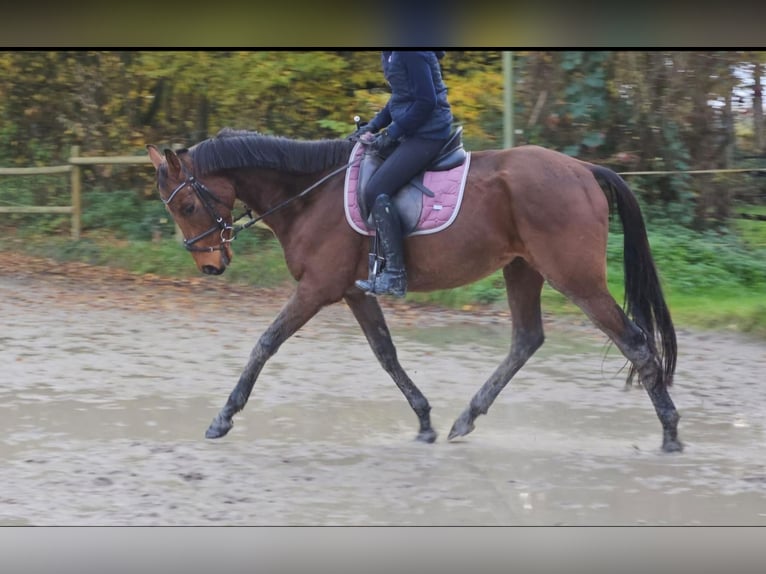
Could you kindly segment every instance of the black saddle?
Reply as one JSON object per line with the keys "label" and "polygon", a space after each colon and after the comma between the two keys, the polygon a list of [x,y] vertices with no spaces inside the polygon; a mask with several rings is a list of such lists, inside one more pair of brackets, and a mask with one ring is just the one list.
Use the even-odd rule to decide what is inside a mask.
{"label": "black saddle", "polygon": [[426,171],[445,171],[461,165],[466,160],[466,152],[463,145],[462,138],[463,127],[459,125],[432,162],[426,169]]}

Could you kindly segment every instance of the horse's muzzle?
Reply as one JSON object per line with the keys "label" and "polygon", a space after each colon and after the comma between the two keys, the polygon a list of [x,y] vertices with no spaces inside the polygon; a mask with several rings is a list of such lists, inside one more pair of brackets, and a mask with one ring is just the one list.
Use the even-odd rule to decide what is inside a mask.
{"label": "horse's muzzle", "polygon": [[231,254],[229,246],[225,245],[220,251],[220,265],[215,265],[207,264],[202,266],[201,270],[204,274],[211,275],[221,275],[225,270],[231,261]]}
{"label": "horse's muzzle", "polygon": [[221,275],[224,271],[226,267],[217,267],[213,265],[204,265],[201,269],[203,273],[210,275]]}

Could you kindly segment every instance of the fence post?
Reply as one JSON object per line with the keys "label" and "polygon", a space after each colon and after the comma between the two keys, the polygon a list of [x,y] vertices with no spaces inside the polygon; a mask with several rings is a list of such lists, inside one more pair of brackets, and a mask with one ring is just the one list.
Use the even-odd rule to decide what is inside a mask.
{"label": "fence post", "polygon": [[71,176],[71,192],[72,210],[71,235],[74,240],[79,240],[81,231],[81,177],[80,166],[72,162],[71,159],[79,156],[79,146],[73,145],[70,152],[70,163],[72,165]]}

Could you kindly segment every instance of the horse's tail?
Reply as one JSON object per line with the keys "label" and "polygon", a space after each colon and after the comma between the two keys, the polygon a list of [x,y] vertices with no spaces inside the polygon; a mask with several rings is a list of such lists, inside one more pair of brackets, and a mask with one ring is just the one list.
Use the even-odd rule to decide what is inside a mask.
{"label": "horse's tail", "polygon": [[[651,254],[645,225],[637,199],[624,180],[615,172],[605,167],[589,164],[590,169],[603,189],[614,200],[609,203],[615,205],[623,227],[624,237],[624,253],[625,313],[646,333],[648,343],[659,358],[662,366],[662,380],[658,382],[667,386],[672,384],[677,358],[677,343],[675,331],[663,294],[655,264]],[[628,378],[629,383],[635,374],[635,367],[631,366]]]}

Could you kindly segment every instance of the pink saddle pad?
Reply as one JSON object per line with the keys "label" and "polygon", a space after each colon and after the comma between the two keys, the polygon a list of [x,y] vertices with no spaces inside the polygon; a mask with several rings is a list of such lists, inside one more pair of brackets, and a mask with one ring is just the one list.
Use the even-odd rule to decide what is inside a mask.
{"label": "pink saddle pad", "polygon": [[[465,161],[460,166],[444,171],[427,171],[424,175],[423,184],[434,193],[433,197],[423,194],[423,203],[420,217],[413,231],[407,235],[417,235],[435,233],[448,227],[457,217],[462,200],[471,157],[468,151]],[[362,144],[357,143],[351,152],[350,161],[360,159],[347,169],[344,189],[346,218],[350,226],[359,233],[365,235],[374,235],[376,230],[368,228],[361,214],[358,203],[357,188],[359,177],[359,167],[364,149]]]}

